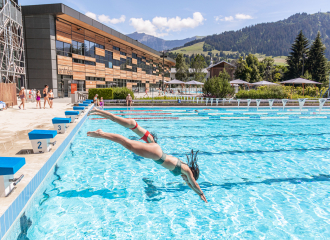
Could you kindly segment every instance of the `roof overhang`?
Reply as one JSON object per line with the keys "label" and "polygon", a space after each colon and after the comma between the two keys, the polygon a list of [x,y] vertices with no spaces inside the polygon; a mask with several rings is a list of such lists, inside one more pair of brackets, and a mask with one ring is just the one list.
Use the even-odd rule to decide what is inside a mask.
{"label": "roof overhang", "polygon": [[222,62],[219,62],[210,66],[206,68],[208,70],[218,65],[223,64],[221,63],[227,64],[235,68],[236,68],[236,66],[232,64],[225,61],[220,61]]}
{"label": "roof overhang", "polygon": [[[131,38],[101,23],[61,3],[55,4],[33,5],[22,6],[22,12],[23,16],[38,15],[52,15],[56,17],[73,23],[89,30],[105,36],[112,40],[128,46],[150,55],[157,58],[160,58],[161,53]],[[175,65],[176,61],[168,57],[164,59],[166,64]]]}

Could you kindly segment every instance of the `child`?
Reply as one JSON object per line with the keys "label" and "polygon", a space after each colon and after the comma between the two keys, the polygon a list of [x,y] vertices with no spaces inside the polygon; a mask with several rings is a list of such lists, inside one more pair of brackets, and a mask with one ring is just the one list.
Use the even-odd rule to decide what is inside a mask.
{"label": "child", "polygon": [[36,106],[38,109],[38,104],[40,108],[41,110],[41,104],[40,99],[41,101],[41,95],[40,90],[38,90],[36,96]]}
{"label": "child", "polygon": [[50,108],[53,108],[53,103],[54,95],[52,89],[50,89],[48,93],[48,96]]}
{"label": "child", "polygon": [[102,108],[103,110],[104,104],[103,97],[101,97],[99,104],[100,108]]}

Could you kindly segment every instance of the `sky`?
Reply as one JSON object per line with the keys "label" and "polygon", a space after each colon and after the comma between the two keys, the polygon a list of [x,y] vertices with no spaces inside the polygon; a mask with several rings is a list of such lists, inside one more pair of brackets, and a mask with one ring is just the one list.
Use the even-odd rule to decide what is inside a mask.
{"label": "sky", "polygon": [[330,12],[330,0],[233,0],[229,1],[219,0],[168,0],[164,1],[154,0],[153,1],[147,0],[70,0],[19,0],[19,4],[26,5],[62,3],[124,34],[136,32],[145,33],[168,40],[174,40],[187,38],[195,36],[204,36],[221,33],[225,31],[238,30],[244,27],[260,23],[278,21],[287,18],[296,13],[300,13],[305,12],[311,14],[319,12]]}

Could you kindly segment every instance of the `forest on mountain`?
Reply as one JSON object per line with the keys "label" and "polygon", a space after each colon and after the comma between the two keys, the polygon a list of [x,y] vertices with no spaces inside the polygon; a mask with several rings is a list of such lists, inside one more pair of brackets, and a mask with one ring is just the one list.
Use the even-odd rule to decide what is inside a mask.
{"label": "forest on mountain", "polygon": [[325,56],[330,60],[330,12],[324,13],[320,12],[314,14],[298,13],[284,20],[274,22],[257,24],[255,25],[249,26],[237,31],[229,31],[219,34],[215,34],[199,40],[194,40],[183,45],[185,46],[189,46],[199,42],[204,41],[205,47],[208,50],[215,49],[221,51],[231,51],[246,55],[250,53],[254,54],[256,53],[265,54],[268,56],[286,56],[289,54],[291,45],[294,41],[297,35],[301,30],[311,44],[316,37],[319,30],[322,41],[326,47]]}

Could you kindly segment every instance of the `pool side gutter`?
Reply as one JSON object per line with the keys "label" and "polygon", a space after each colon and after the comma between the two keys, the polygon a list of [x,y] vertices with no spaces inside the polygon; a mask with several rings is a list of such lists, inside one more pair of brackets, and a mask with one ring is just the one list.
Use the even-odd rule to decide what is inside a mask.
{"label": "pool side gutter", "polygon": [[[88,116],[88,112],[94,107],[92,106],[85,114],[83,117],[76,125],[73,129],[63,141],[60,145],[53,153],[42,167],[26,186],[19,194],[16,198],[10,205],[4,213],[0,217],[0,239],[3,239],[4,237],[9,231],[14,222],[15,222],[29,202],[33,195],[41,184],[62,154],[79,129],[83,124]],[[48,120],[51,121],[51,119]]]}

